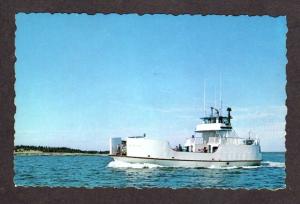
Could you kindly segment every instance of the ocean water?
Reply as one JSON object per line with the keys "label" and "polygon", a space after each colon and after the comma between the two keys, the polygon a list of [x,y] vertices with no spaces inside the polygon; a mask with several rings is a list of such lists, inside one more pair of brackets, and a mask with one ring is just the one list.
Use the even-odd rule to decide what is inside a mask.
{"label": "ocean water", "polygon": [[272,189],[285,188],[285,179],[286,175],[285,168],[285,157],[284,153],[263,153],[263,161],[261,166],[253,167],[246,167],[237,168],[233,167],[220,169],[208,168],[210,169],[198,168],[175,168],[165,167],[149,164],[132,164],[121,162],[116,162],[107,156],[15,156],[14,163],[15,176],[14,177],[14,182],[16,186],[21,186],[82,187],[90,188],[99,187],[107,187],[124,188],[128,187],[143,188],[230,188],[235,189],[239,188],[254,189]]}

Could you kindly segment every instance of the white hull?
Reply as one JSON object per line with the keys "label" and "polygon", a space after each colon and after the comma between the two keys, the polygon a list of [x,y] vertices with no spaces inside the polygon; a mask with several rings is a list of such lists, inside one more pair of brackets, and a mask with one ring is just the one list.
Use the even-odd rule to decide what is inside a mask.
{"label": "white hull", "polygon": [[169,159],[149,158],[121,156],[112,156],[115,161],[119,161],[131,163],[142,163],[140,164],[146,163],[159,165],[165,167],[175,167],[196,168],[210,168],[233,167],[252,166],[256,166],[260,165],[260,160],[245,161],[241,160],[240,161],[236,160],[237,161],[216,161],[208,160],[210,161],[198,160],[183,160]]}

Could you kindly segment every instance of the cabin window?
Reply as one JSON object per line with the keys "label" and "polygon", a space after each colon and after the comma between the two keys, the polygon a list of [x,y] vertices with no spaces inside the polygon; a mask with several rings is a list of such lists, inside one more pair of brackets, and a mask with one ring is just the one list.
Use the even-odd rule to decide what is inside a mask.
{"label": "cabin window", "polygon": [[227,118],[223,118],[223,123],[227,125],[229,124],[228,119]]}
{"label": "cabin window", "polygon": [[213,152],[216,152],[218,148],[219,147],[213,147],[212,151],[213,149]]}
{"label": "cabin window", "polygon": [[252,145],[254,142],[254,140],[253,140],[250,139],[246,140],[246,145]]}
{"label": "cabin window", "polygon": [[209,145],[208,148],[208,152],[211,153],[211,145]]}

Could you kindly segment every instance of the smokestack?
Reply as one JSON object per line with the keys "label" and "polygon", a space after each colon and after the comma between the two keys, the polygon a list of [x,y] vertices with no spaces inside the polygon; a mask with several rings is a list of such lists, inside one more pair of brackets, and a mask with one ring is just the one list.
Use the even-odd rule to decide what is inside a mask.
{"label": "smokestack", "polygon": [[228,114],[228,121],[230,125],[230,119],[232,118],[230,112],[232,111],[230,107],[227,108]]}

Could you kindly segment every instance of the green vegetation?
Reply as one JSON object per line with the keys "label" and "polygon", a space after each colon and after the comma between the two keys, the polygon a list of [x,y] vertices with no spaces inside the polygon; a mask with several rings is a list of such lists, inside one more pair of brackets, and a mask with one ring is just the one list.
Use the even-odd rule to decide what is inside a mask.
{"label": "green vegetation", "polygon": [[87,151],[76,149],[69,148],[65,147],[56,147],[38,146],[37,146],[19,145],[17,145],[16,147],[15,145],[14,151],[19,153],[26,152],[30,152],[32,151],[44,153],[72,153],[89,154],[107,154],[110,152],[108,151]]}

